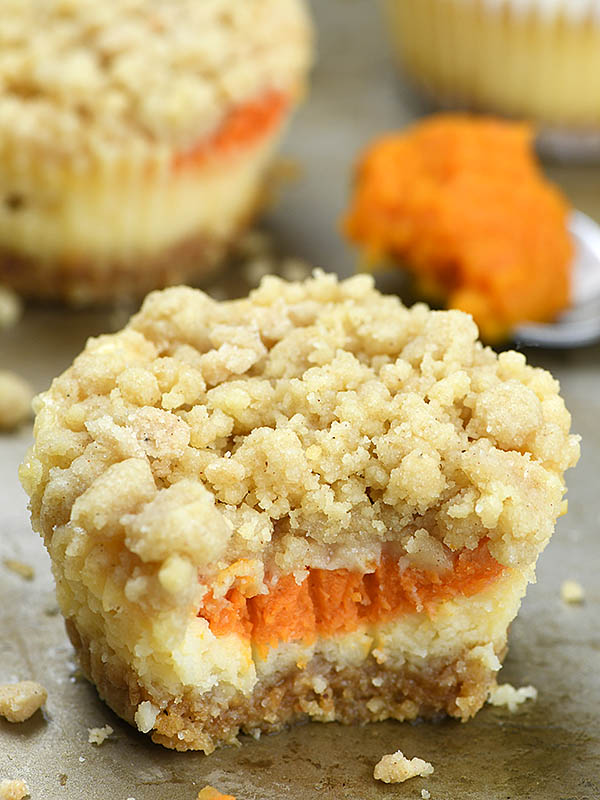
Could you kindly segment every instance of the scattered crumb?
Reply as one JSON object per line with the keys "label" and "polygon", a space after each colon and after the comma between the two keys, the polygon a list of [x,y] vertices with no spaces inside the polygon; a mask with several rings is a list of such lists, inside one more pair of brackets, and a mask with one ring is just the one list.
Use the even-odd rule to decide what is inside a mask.
{"label": "scattered crumb", "polygon": [[257,285],[264,276],[274,271],[274,262],[266,257],[262,256],[260,257],[256,257],[249,261],[244,266],[244,277],[252,287],[253,286]]}
{"label": "scattered crumb", "polygon": [[198,793],[197,800],[237,800],[234,796],[230,795],[226,795],[220,792],[216,789],[212,787],[207,785]]}
{"label": "scattered crumb", "polygon": [[421,792],[421,798],[424,800],[430,800],[431,796],[430,792],[428,790],[424,789],[422,789]]}
{"label": "scattered crumb", "polygon": [[22,312],[22,303],[18,295],[5,287],[0,287],[0,329],[11,327],[17,323],[21,316]]}
{"label": "scattered crumb", "polygon": [[67,782],[68,778],[67,774],[63,773],[60,773],[58,777],[59,782],[61,786],[65,786]]}
{"label": "scattered crumb", "polygon": [[245,233],[236,245],[236,250],[241,258],[249,259],[264,255],[272,250],[273,244],[272,237],[263,231],[255,229]]}
{"label": "scattered crumb", "polygon": [[495,706],[506,706],[511,713],[514,713],[520,705],[529,699],[536,700],[538,694],[537,689],[532,686],[525,686],[517,689],[508,683],[499,685],[491,690],[488,697],[487,702]]}
{"label": "scattered crumb", "polygon": [[24,681],[17,683],[0,685],[0,715],[4,717],[10,722],[22,722],[30,718],[45,702],[47,698],[47,690],[40,684],[33,681]]}
{"label": "scattered crumb", "polygon": [[18,779],[13,780],[2,780],[0,783],[0,800],[23,800],[23,798],[30,796],[30,792],[28,786],[25,781]]}
{"label": "scattered crumb", "polygon": [[277,253],[273,238],[269,234],[259,231],[252,231],[239,242],[236,248],[236,254],[240,261],[244,278],[250,286],[256,286],[265,275],[271,274],[278,275],[289,281],[300,281],[309,277],[313,269],[311,265],[299,258],[284,256]]}
{"label": "scattered crumb", "polygon": [[30,565],[15,559],[5,558],[3,562],[5,567],[27,580],[33,580],[35,573],[34,568]]}
{"label": "scattered crumb", "polygon": [[565,580],[561,585],[561,599],[568,604],[581,604],[584,600],[584,591],[582,585],[578,582],[574,580]]}
{"label": "scattered crumb", "polygon": [[88,728],[88,742],[99,746],[114,733],[113,728],[108,725],[101,727]]}
{"label": "scattered crumb", "polygon": [[279,271],[279,273],[285,280],[292,281],[302,281],[309,277],[313,269],[311,265],[301,259],[295,258],[287,258],[282,261]]}
{"label": "scattered crumb", "polygon": [[384,755],[375,767],[374,772],[374,778],[382,781],[386,783],[399,783],[418,776],[425,777],[431,775],[434,771],[433,766],[428,762],[418,758],[407,759],[402,752],[399,750],[392,754]]}
{"label": "scattered crumb", "polygon": [[18,375],[10,371],[0,370],[0,430],[12,430],[30,418],[32,413],[31,405],[34,393],[29,384]]}

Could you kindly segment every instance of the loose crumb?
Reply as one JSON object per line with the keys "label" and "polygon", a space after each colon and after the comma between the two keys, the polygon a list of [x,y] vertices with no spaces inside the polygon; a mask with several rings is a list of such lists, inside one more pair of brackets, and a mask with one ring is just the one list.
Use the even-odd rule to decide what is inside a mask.
{"label": "loose crumb", "polygon": [[99,746],[114,733],[113,728],[108,725],[101,727],[88,728],[88,742]]}
{"label": "loose crumb", "polygon": [[0,431],[14,429],[30,418],[32,413],[31,405],[34,393],[29,384],[15,373],[0,369]]}
{"label": "loose crumb", "polygon": [[26,782],[19,779],[13,780],[2,780],[0,783],[0,800],[23,800],[23,798],[30,796],[30,791]]}
{"label": "loose crumb", "polygon": [[0,286],[0,329],[11,327],[17,323],[21,316],[22,312],[22,303],[19,297],[15,293],[8,289]]}
{"label": "loose crumb", "polygon": [[230,795],[226,795],[220,792],[213,787],[207,785],[198,793],[197,800],[237,800],[234,796]]}
{"label": "loose crumb", "polygon": [[487,702],[495,706],[506,706],[511,713],[514,713],[520,705],[529,699],[536,700],[538,693],[536,688],[532,685],[516,688],[508,683],[497,686],[490,691]]}
{"label": "loose crumb", "polygon": [[430,800],[431,796],[430,792],[428,790],[424,789],[422,789],[421,792],[421,798],[424,800]]}
{"label": "loose crumb", "polygon": [[28,719],[44,704],[47,698],[47,690],[40,684],[33,681],[23,681],[18,683],[0,685],[0,715],[10,722],[22,722]]}
{"label": "loose crumb", "polygon": [[396,753],[384,755],[375,767],[374,772],[374,779],[382,781],[386,783],[400,783],[417,776],[426,777],[432,774],[434,771],[432,764],[422,759],[418,758],[407,759],[399,749]]}
{"label": "loose crumb", "polygon": [[579,604],[583,603],[585,595],[582,585],[578,582],[574,580],[565,580],[561,585],[561,599],[568,604]]}
{"label": "loose crumb", "polygon": [[35,573],[34,568],[28,564],[15,559],[5,558],[2,562],[6,568],[19,575],[26,580],[33,580]]}

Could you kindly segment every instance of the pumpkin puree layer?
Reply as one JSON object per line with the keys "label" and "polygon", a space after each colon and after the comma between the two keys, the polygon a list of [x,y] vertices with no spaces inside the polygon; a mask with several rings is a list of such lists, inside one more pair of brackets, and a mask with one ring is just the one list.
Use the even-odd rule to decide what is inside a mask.
{"label": "pumpkin puree layer", "polygon": [[459,594],[468,597],[476,594],[500,576],[505,570],[490,554],[485,540],[474,551],[464,550],[454,557],[452,568],[443,573],[410,567],[400,571],[397,559],[385,555],[373,573],[363,574],[345,569],[309,569],[307,577],[299,584],[293,575],[285,575],[272,585],[268,593],[247,598],[239,588],[231,588],[223,598],[216,598],[209,590],[198,615],[208,621],[212,632],[217,636],[234,633],[251,640],[262,655],[280,643],[298,640],[311,642],[318,636],[327,636],[354,631],[361,623],[377,623],[407,613],[425,611],[431,615],[437,605]]}
{"label": "pumpkin puree layer", "polygon": [[255,143],[279,124],[291,103],[291,99],[288,93],[274,90],[270,90],[260,96],[231,110],[217,130],[209,136],[203,138],[192,148],[175,156],[173,163],[174,169],[179,169],[202,165],[216,156],[227,156],[235,150],[250,146]]}

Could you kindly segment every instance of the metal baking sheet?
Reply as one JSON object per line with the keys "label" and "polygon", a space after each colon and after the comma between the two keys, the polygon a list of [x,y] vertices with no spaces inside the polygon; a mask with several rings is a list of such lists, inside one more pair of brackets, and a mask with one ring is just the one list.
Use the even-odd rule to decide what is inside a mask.
{"label": "metal baking sheet", "polygon": [[[600,564],[598,482],[600,471],[600,345],[574,352],[527,351],[531,363],[551,369],[561,382],[574,427],[583,437],[583,455],[577,468],[568,474],[570,510],[539,562],[537,585],[532,586],[510,636],[510,650],[500,678],[515,685],[535,684],[540,696],[513,714],[487,706],[467,725],[452,721],[416,724],[383,723],[361,727],[309,724],[257,741],[244,736],[241,748],[227,747],[208,757],[197,753],[175,753],[153,744],[123,723],[99,701],[93,688],[80,677],[56,607],[47,554],[30,528],[25,497],[15,474],[31,438],[31,428],[0,437],[0,682],[37,679],[49,690],[46,710],[20,726],[0,721],[0,778],[19,777],[27,780],[33,798],[53,799],[120,800],[191,800],[208,783],[243,800],[338,798],[365,800],[394,797],[418,798],[425,787],[434,800],[594,800],[600,799]],[[296,119],[286,143],[286,154],[298,164],[298,178],[283,188],[279,205],[267,215],[265,224],[284,251],[347,276],[354,270],[355,256],[338,235],[339,218],[346,202],[352,162],[359,149],[376,133],[401,126],[423,111],[392,66],[381,21],[373,0],[313,0],[319,31],[319,59],[310,96]],[[17,328],[0,333],[0,367],[16,369],[41,390],[78,354],[88,336],[119,327],[123,320],[107,312],[72,313],[57,309],[30,308]],[[600,221],[600,169],[554,166],[549,169],[578,207]],[[398,749],[433,762],[434,775],[389,787],[372,780],[373,767],[382,755]],[[560,599],[560,583],[569,577],[581,581],[586,593],[583,606],[566,606]],[[4,558],[18,559],[35,567],[35,578],[29,582],[1,566]],[[100,747],[88,743],[88,727],[111,725],[115,733]],[[244,287],[234,272],[223,279],[228,293],[238,294]]]}

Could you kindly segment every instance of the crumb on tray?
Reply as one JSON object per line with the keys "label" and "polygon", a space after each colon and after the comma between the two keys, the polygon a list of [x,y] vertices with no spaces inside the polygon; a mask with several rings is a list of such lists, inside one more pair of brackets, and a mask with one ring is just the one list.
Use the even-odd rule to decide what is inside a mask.
{"label": "crumb on tray", "polygon": [[431,775],[434,771],[432,764],[422,759],[418,758],[407,759],[399,749],[396,753],[384,755],[375,767],[374,772],[374,779],[382,781],[386,783],[399,783],[418,776],[425,777]]}
{"label": "crumb on tray", "polygon": [[490,691],[487,702],[495,706],[506,706],[511,713],[514,713],[520,705],[529,699],[536,700],[538,693],[536,688],[530,685],[518,688],[518,689],[510,684],[506,683],[497,686]]}
{"label": "crumb on tray", "polygon": [[114,733],[113,729],[109,724],[102,727],[94,727],[88,729],[88,742],[99,746]]}
{"label": "crumb on tray", "polygon": [[30,718],[45,702],[47,698],[47,690],[40,684],[33,681],[24,681],[16,683],[0,685],[0,716],[4,717],[10,722],[22,722]]}
{"label": "crumb on tray", "polygon": [[26,580],[33,580],[35,574],[35,570],[31,565],[16,559],[5,558],[3,561],[4,566],[11,571],[19,575]]}
{"label": "crumb on tray", "polygon": [[30,796],[29,788],[26,782],[20,779],[6,780],[0,781],[0,800],[23,800],[23,798]]}
{"label": "crumb on tray", "polygon": [[236,800],[236,798],[231,795],[226,795],[220,792],[212,786],[207,785],[198,793],[197,800]]}
{"label": "crumb on tray", "polygon": [[5,370],[0,370],[0,430],[12,430],[30,418],[32,414],[31,405],[34,393],[29,384],[15,373]]}
{"label": "crumb on tray", "polygon": [[430,800],[431,796],[430,792],[426,789],[422,789],[420,795],[421,793],[421,796],[422,800]]}
{"label": "crumb on tray", "polygon": [[17,323],[22,313],[22,302],[17,294],[5,287],[0,286],[0,329],[5,328],[9,328]]}
{"label": "crumb on tray", "polygon": [[572,580],[565,580],[561,585],[561,599],[568,604],[581,604],[584,600],[585,594],[582,586],[578,581]]}

